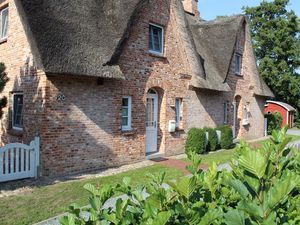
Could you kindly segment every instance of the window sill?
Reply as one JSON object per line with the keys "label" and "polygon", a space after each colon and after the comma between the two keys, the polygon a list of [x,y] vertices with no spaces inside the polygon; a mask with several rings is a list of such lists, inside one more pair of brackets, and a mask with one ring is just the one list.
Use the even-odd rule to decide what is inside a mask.
{"label": "window sill", "polygon": [[151,51],[149,51],[149,54],[150,56],[160,58],[165,59],[167,58],[163,55],[165,54],[160,53],[156,52],[158,53]]}
{"label": "window sill", "polygon": [[0,44],[6,43],[7,42],[7,38],[4,38],[0,39]]}
{"label": "window sill", "polygon": [[244,76],[240,73],[235,73],[236,76],[242,77]]}
{"label": "window sill", "polygon": [[22,137],[24,133],[24,130],[21,130],[12,128],[12,130],[11,128],[8,132],[8,134],[19,137]]}
{"label": "window sill", "polygon": [[180,132],[184,131],[184,128],[178,127],[176,127],[175,131]]}
{"label": "window sill", "polygon": [[135,135],[136,134],[136,130],[135,129],[132,129],[128,130],[121,130],[122,135],[127,136]]}

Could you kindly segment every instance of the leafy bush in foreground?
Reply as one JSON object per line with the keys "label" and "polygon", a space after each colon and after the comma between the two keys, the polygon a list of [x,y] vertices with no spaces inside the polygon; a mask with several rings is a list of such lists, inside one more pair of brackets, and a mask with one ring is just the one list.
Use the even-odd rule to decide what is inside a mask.
{"label": "leafy bush in foreground", "polygon": [[186,141],[185,150],[188,156],[191,152],[200,154],[205,152],[206,146],[206,136],[205,132],[201,129],[195,128],[191,128],[188,133],[188,136]]}
{"label": "leafy bush in foreground", "polygon": [[216,129],[221,131],[221,142],[220,144],[222,149],[230,149],[233,143],[233,135],[232,128],[227,125],[222,125],[224,126],[220,126]]}
{"label": "leafy bush in foreground", "polygon": [[[166,189],[162,187],[164,180],[164,174],[154,178],[150,185],[132,189],[129,178],[124,178],[123,183],[112,187],[105,184],[100,190],[89,184],[85,185],[85,189],[91,193],[89,200],[91,207],[82,209],[75,205],[70,206],[70,214],[61,219],[62,225],[97,224],[105,225],[114,224],[120,225],[126,224],[163,225],[168,224],[183,225],[187,224],[208,225],[251,225],[300,224],[300,213],[298,209],[300,201],[300,156],[299,151],[293,151],[285,146],[291,140],[285,136],[286,129],[281,130],[273,132],[272,140],[259,149],[253,149],[246,143],[242,143],[236,152],[235,160],[231,163],[232,172],[218,171],[216,163],[206,172],[198,168],[202,160],[198,154],[190,154],[191,165],[187,167],[193,176],[184,177],[175,181],[167,182],[171,188]],[[118,199],[114,208],[102,208],[108,199],[118,193],[128,195],[127,199]],[[88,212],[89,216],[84,217],[82,212]]]}

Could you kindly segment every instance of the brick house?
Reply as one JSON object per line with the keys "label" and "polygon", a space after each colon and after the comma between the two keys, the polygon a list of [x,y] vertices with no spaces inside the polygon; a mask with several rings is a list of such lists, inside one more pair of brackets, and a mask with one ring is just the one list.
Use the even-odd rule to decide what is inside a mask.
{"label": "brick house", "polygon": [[[274,95],[258,75],[247,19],[243,16],[235,16],[213,21],[202,21],[197,7],[197,0],[104,0],[100,1],[84,0],[79,1],[57,0],[40,1],[36,0],[0,0],[1,23],[0,34],[0,61],[5,63],[10,80],[1,94],[8,97],[8,103],[1,121],[1,144],[18,141],[28,143],[34,136],[39,135],[41,139],[41,175],[47,176],[72,173],[126,164],[145,159],[148,154],[157,152],[167,155],[175,155],[183,152],[187,131],[193,127],[215,126],[225,124],[232,126],[236,138],[253,139],[264,135],[264,106],[266,98]],[[175,123],[176,129],[174,133],[169,131],[169,122]]]}

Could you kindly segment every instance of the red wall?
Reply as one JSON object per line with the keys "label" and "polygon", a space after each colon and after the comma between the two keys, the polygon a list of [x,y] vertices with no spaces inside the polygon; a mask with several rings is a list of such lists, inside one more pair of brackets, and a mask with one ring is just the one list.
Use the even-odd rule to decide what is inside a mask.
{"label": "red wall", "polygon": [[271,112],[273,115],[275,112],[279,112],[282,116],[283,119],[282,126],[286,126],[287,124],[288,119],[287,114],[288,111],[283,107],[277,104],[273,103],[267,103],[268,105],[265,109],[265,113]]}

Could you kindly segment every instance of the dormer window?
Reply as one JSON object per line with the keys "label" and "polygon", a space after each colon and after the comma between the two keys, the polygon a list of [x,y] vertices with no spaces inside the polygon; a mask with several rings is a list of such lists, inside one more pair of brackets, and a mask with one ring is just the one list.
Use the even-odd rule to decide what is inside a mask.
{"label": "dormer window", "polygon": [[156,54],[163,55],[164,51],[164,28],[158,25],[150,24],[149,29],[149,51],[152,53]]}
{"label": "dormer window", "polygon": [[0,41],[5,39],[7,38],[8,30],[8,7],[7,7],[3,9],[0,9]]}
{"label": "dormer window", "polygon": [[241,77],[242,73],[241,74],[242,67],[242,56],[239,54],[235,54],[235,73],[236,75],[240,75]]}

